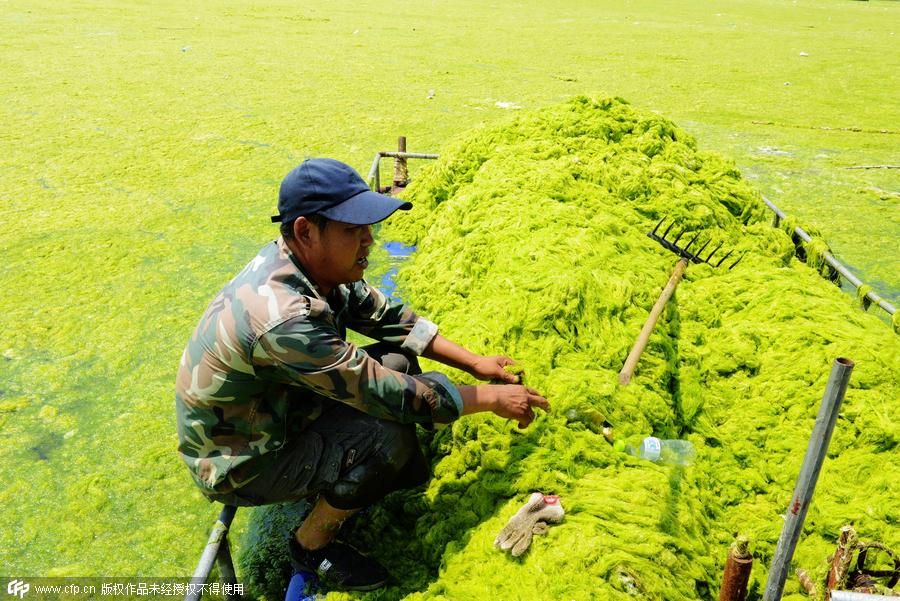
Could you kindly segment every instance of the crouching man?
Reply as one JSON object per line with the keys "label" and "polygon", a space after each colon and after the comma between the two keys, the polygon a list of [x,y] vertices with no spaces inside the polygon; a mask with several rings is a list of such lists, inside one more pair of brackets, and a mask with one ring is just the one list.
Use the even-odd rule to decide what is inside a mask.
{"label": "crouching man", "polygon": [[[415,423],[447,423],[467,414],[488,411],[526,427],[534,418],[533,407],[549,408],[546,400],[535,390],[516,384],[518,378],[502,369],[513,361],[505,356],[478,356],[438,334],[437,327],[402,304],[393,302],[363,279],[373,241],[371,226],[400,209],[411,209],[410,203],[372,192],[352,167],[331,159],[309,159],[289,173],[281,183],[276,221],[281,223],[281,236],[267,246],[211,300],[182,355],[177,378],[176,403],[180,455],[208,499],[244,506],[294,501],[317,494],[313,509],[290,539],[291,562],[298,569],[316,572],[334,588],[369,590],[385,585],[389,575],[379,563],[334,538],[344,520],[393,491],[422,485],[430,476],[430,468],[418,444]],[[463,370],[482,380],[502,380],[508,385],[455,386],[442,372],[421,373],[416,357],[420,355]],[[362,349],[346,341],[348,328],[380,341]]]}

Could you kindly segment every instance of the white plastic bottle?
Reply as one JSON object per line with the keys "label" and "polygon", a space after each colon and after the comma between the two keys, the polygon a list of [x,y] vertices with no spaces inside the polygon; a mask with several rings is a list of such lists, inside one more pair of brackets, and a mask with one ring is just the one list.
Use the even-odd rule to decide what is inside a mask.
{"label": "white plastic bottle", "polygon": [[695,451],[692,444],[688,441],[684,440],[662,440],[653,436],[649,436],[643,440],[640,447],[637,451],[637,457],[661,464],[686,466],[691,464],[695,456]]}

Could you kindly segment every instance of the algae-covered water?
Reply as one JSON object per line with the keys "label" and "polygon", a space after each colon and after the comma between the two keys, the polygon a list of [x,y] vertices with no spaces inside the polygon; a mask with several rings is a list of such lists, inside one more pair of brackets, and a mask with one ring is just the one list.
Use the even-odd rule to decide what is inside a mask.
{"label": "algae-covered water", "polygon": [[[783,2],[750,0],[721,6],[691,1],[664,6],[636,3],[319,3],[188,3],[4,2],[0,7],[1,37],[0,176],[0,325],[5,336],[0,348],[0,563],[11,575],[184,575],[192,571],[216,511],[195,491],[176,457],[172,394],[175,365],[196,320],[215,291],[276,233],[269,221],[280,177],[306,156],[335,156],[366,172],[374,150],[390,149],[399,133],[409,136],[409,150],[453,152],[449,141],[462,132],[585,93],[627,97],[642,114],[664,114],[697,139],[699,147],[733,159],[751,190],[762,191],[802,224],[819,229],[836,253],[896,304],[900,299],[896,253],[898,169],[845,169],[863,165],[897,165],[897,81],[900,59],[893,49],[899,5],[888,2]],[[809,402],[819,395],[828,362],[871,316],[851,312],[834,323],[814,312],[791,319],[818,324],[813,343],[781,328],[777,344],[749,325],[737,332],[683,332],[671,340],[706,339],[710,356],[726,356],[716,343],[731,340],[743,363],[765,342],[779,347],[786,339],[817,353],[820,360],[801,380]],[[722,316],[764,303],[730,292],[737,272],[718,289],[684,286],[679,310]],[[474,339],[452,313],[471,310],[459,294],[444,308],[425,303],[429,289],[406,283],[409,299],[441,320],[446,333],[478,348],[507,341],[499,327]],[[872,435],[888,454],[897,438],[883,424],[896,423],[895,402],[886,401],[853,415],[865,445]],[[760,472],[747,468],[749,452],[733,455],[749,497],[780,495],[796,465],[774,480],[780,461]],[[859,395],[881,382],[862,366],[896,357],[894,341],[854,345]],[[611,363],[642,315],[637,304],[615,331],[587,330],[597,341],[617,339],[602,355]],[[838,446],[834,461],[859,478],[871,473],[876,494],[883,488],[881,467]],[[620,485],[674,499],[668,473],[642,473]],[[431,545],[421,582],[431,582],[439,566],[462,566],[460,538],[446,554]],[[833,505],[896,525],[896,515],[851,493]],[[450,258],[489,268],[499,257],[485,246],[440,255],[446,279]],[[667,270],[659,257],[646,281],[624,276],[616,294],[640,289],[644,303]],[[611,415],[620,431],[668,424],[663,401],[655,400],[659,415],[645,423],[639,412]],[[731,417],[709,409],[714,422],[758,418],[760,439],[784,418],[773,410]],[[782,302],[791,307],[823,284],[813,276],[792,281]],[[710,558],[695,581],[708,581],[720,549],[704,538],[689,545]],[[474,514],[502,521],[514,507],[492,500]],[[567,397],[535,363],[530,369],[549,397]],[[519,450],[529,470],[552,472],[542,455]],[[478,439],[502,449],[523,438],[487,433]],[[831,523],[820,528],[804,562],[820,551]],[[543,190],[543,176],[522,183],[528,195]],[[595,273],[619,273],[625,265],[612,259]],[[743,386],[741,369],[717,387]],[[246,531],[248,512],[238,512],[236,532]],[[416,263],[427,264],[430,251],[420,243]],[[763,563],[771,531],[759,537]],[[653,519],[622,502],[637,521]],[[780,504],[758,501],[761,514]],[[538,259],[558,252],[534,247]],[[513,274],[532,258],[519,255]],[[760,361],[759,372],[781,369]],[[541,436],[540,424],[524,437]],[[442,474],[443,492],[454,489]]]}

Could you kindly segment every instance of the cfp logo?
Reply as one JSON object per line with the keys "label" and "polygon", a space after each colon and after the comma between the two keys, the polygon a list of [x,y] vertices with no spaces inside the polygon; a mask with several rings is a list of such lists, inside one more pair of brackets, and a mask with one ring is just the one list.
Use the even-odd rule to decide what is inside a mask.
{"label": "cfp logo", "polygon": [[7,588],[7,593],[14,596],[19,595],[20,599],[24,597],[25,593],[29,591],[30,585],[22,581],[16,579],[9,582]]}

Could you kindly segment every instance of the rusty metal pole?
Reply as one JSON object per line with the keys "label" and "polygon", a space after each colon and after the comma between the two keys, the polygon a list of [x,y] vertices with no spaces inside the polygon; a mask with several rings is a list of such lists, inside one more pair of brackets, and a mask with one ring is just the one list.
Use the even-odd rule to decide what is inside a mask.
{"label": "rusty metal pole", "polygon": [[408,175],[407,158],[403,156],[406,152],[406,137],[401,135],[398,139],[398,155],[395,159],[394,164],[394,172],[391,193],[396,194],[404,189],[408,183]]}
{"label": "rusty metal pole", "polygon": [[723,582],[718,601],[744,601],[746,597],[748,584],[752,569],[753,557],[748,551],[748,540],[740,536],[730,548],[723,576]]}
{"label": "rusty metal pole", "polygon": [[834,363],[801,469],[790,504],[786,512],[784,524],[776,549],[766,585],[763,601],[779,601],[782,596],[785,582],[796,545],[799,539],[808,509],[827,450],[834,427],[853,367],[854,362],[846,358],[837,358]]}

